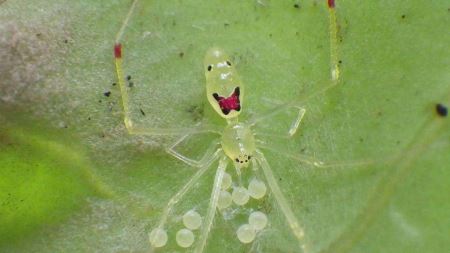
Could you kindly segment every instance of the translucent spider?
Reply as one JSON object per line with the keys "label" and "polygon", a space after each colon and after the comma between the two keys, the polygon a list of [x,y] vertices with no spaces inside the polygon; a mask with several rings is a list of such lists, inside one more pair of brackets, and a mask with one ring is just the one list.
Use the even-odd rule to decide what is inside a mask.
{"label": "translucent spider", "polygon": [[[116,71],[123,104],[125,126],[130,134],[157,135],[177,135],[182,137],[166,149],[168,153],[189,165],[199,169],[188,181],[168,202],[157,225],[149,232],[149,239],[153,250],[159,249],[163,251],[169,239],[167,222],[174,211],[175,207],[197,183],[214,162],[218,161],[218,166],[212,186],[212,191],[203,217],[195,208],[187,209],[182,216],[183,226],[179,225],[175,237],[179,250],[183,248],[199,253],[203,252],[215,218],[218,211],[224,213],[233,208],[247,209],[246,218],[240,220],[234,228],[234,232],[238,241],[243,244],[250,244],[271,225],[270,216],[261,207],[261,203],[271,195],[276,203],[292,234],[299,243],[299,248],[304,249],[304,229],[292,210],[291,206],[282,192],[268,162],[260,149],[269,147],[256,139],[253,127],[287,110],[296,110],[296,115],[287,134],[291,137],[296,133],[306,111],[303,106],[308,99],[323,93],[337,84],[339,77],[339,71],[337,59],[337,30],[335,12],[335,4],[333,0],[328,0],[330,34],[331,82],[325,88],[301,101],[294,101],[279,105],[269,113],[252,119],[247,122],[242,122],[238,119],[240,114],[245,108],[244,99],[245,89],[230,58],[221,48],[215,47],[210,48],[206,53],[203,67],[205,71],[207,100],[212,107],[226,122],[226,126],[222,129],[211,129],[206,127],[184,128],[138,128],[133,123],[129,106],[129,98],[122,66],[122,45],[120,41],[130,18],[136,6],[137,0],[135,0],[132,5],[117,35],[114,50]],[[194,134],[205,132],[217,133],[220,137],[214,141],[201,159],[197,161],[178,152],[174,149],[188,137]],[[326,163],[307,156],[294,156],[295,160],[319,167],[334,166],[337,164]],[[235,173],[226,173],[227,168],[230,163],[235,167]]]}

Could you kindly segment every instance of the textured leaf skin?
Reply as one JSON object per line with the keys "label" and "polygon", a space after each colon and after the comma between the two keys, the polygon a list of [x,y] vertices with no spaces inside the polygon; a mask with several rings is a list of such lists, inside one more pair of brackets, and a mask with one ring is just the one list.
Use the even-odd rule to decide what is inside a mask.
{"label": "textured leaf skin", "polygon": [[[157,220],[166,201],[182,186],[193,170],[164,153],[162,147],[174,139],[134,137],[127,135],[122,123],[120,101],[113,68],[113,40],[131,1],[19,1],[0,1],[0,212],[0,252],[7,252],[131,252],[145,252],[148,248],[146,233]],[[448,1],[336,1],[339,25],[341,77],[339,86],[306,104],[307,112],[299,133],[293,140],[272,142],[275,149],[315,156],[327,161],[373,158],[380,163],[371,166],[318,169],[306,166],[269,152],[266,156],[306,230],[306,240],[312,252],[448,252],[450,161],[450,119],[437,116],[435,103],[450,106],[449,67],[450,36],[448,29],[450,18]],[[328,16],[324,1],[300,2],[300,8],[294,8],[295,1],[245,1],[200,3],[193,1],[141,1],[124,38],[125,69],[134,82],[134,111],[139,124],[165,127],[188,126],[200,121],[221,125],[222,121],[206,103],[202,62],[205,51],[214,45],[223,47],[232,57],[246,88],[246,107],[243,119],[271,108],[262,98],[285,101],[293,100],[320,89],[329,79]],[[186,144],[186,151],[199,156],[212,138],[205,136]],[[207,252],[234,252],[226,246],[231,237],[213,237]],[[288,124],[287,117],[267,123],[266,128],[279,131]],[[280,246],[280,251],[289,248],[288,244]]]}

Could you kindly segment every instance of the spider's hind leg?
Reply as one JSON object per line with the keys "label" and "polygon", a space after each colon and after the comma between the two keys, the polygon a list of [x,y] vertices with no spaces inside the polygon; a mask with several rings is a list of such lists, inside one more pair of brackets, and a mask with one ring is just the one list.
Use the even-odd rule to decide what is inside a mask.
{"label": "spider's hind leg", "polygon": [[257,151],[257,162],[261,167],[265,178],[271,192],[280,210],[287,222],[292,233],[297,240],[300,248],[304,251],[306,251],[305,236],[304,230],[299,221],[295,215],[290,205],[286,199],[279,186],[270,166],[261,151]]}
{"label": "spider's hind leg", "polygon": [[[184,207],[185,197],[190,192],[192,198],[196,192],[191,190],[200,182],[200,180],[214,162],[220,157],[222,157],[220,164],[223,164],[222,160],[225,157],[220,149],[218,149],[208,163],[197,171],[177,193],[171,197],[164,209],[158,224],[149,234],[150,243],[153,249],[160,248],[167,248],[166,244],[167,244],[169,237],[173,236],[174,232],[174,228],[178,229],[176,243],[183,248],[187,248],[194,244],[194,235],[197,229],[202,228],[201,235],[208,234],[202,230],[204,230],[205,222],[202,221],[201,212],[197,207],[191,207],[191,201],[188,200],[190,206],[187,211],[182,212],[182,223],[184,224],[184,228],[180,228],[180,224],[176,224],[173,222],[179,222],[180,211],[175,208],[178,206],[182,208]],[[219,166],[219,169],[226,169]]]}

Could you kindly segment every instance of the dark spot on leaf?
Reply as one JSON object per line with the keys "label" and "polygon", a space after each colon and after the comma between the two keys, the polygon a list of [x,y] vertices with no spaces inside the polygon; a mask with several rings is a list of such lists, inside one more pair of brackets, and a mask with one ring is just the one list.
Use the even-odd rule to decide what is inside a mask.
{"label": "dark spot on leaf", "polygon": [[112,86],[116,86],[116,85],[115,81],[113,84],[112,82]]}
{"label": "dark spot on leaf", "polygon": [[134,83],[133,82],[129,82],[128,85],[130,88],[134,86]]}
{"label": "dark spot on leaf", "polygon": [[294,8],[299,9],[300,7],[300,6],[297,2],[295,5],[294,3]]}
{"label": "dark spot on leaf", "polygon": [[436,103],[436,111],[438,115],[442,117],[446,117],[448,114],[448,108],[442,104],[438,103],[437,105]]}
{"label": "dark spot on leaf", "polygon": [[211,71],[212,70],[212,66],[210,64],[207,68],[208,71]]}
{"label": "dark spot on leaf", "polygon": [[400,17],[403,19],[407,18],[406,17],[406,15],[404,14]]}
{"label": "dark spot on leaf", "polygon": [[110,93],[112,92],[108,91],[103,93],[104,95],[104,96],[108,97],[112,94]]}
{"label": "dark spot on leaf", "polygon": [[146,115],[144,111],[140,108],[141,109],[139,109],[142,115],[145,116]]}
{"label": "dark spot on leaf", "polygon": [[184,52],[180,52],[179,55],[180,58],[183,58],[184,54]]}
{"label": "dark spot on leaf", "polygon": [[196,122],[202,119],[204,114],[203,105],[191,105],[187,110],[191,115]]}
{"label": "dark spot on leaf", "polygon": [[228,61],[226,61],[227,65],[230,66],[231,66],[231,63]]}
{"label": "dark spot on leaf", "polygon": [[129,81],[131,80],[131,75],[129,75],[125,78]]}

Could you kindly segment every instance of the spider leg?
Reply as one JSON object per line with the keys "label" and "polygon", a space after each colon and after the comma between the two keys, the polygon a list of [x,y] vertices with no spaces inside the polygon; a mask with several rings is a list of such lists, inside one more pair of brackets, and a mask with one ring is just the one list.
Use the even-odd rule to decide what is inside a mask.
{"label": "spider leg", "polygon": [[256,158],[262,169],[264,175],[276,201],[287,221],[294,235],[300,243],[300,246],[303,250],[305,247],[304,242],[304,231],[300,224],[299,220],[295,216],[291,208],[281,190],[274,176],[270,167],[261,151],[257,150],[256,153]]}
{"label": "spider leg", "polygon": [[329,34],[330,44],[330,60],[331,74],[331,78],[335,85],[338,82],[340,73],[339,67],[338,54],[338,39],[337,41],[338,30],[335,6],[335,0],[327,0],[329,15],[329,30],[330,36]]}
{"label": "spider leg", "polygon": [[293,109],[297,111],[297,114],[294,120],[291,124],[287,133],[286,137],[290,138],[291,137],[296,133],[303,118],[306,112],[306,109],[300,106],[293,104],[282,104],[275,108],[270,112],[255,118],[250,121],[250,125],[255,125],[259,122],[267,120],[281,113],[284,113],[286,110]]}
{"label": "spider leg", "polygon": [[307,156],[299,154],[293,154],[272,148],[267,145],[258,142],[258,147],[284,156],[291,159],[307,164],[320,168],[341,167],[349,167],[362,166],[366,165],[375,164],[376,162],[375,160],[367,159],[348,161],[325,162],[310,156]]}
{"label": "spider leg", "polygon": [[327,6],[329,14],[329,29],[330,51],[330,62],[331,82],[329,83],[323,88],[308,96],[299,99],[299,102],[294,101],[283,104],[278,106],[271,111],[259,117],[250,120],[250,124],[254,125],[260,122],[268,119],[274,116],[291,108],[299,109],[298,115],[292,124],[289,130],[288,135],[294,135],[304,114],[306,110],[302,106],[306,101],[318,96],[324,93],[330,89],[334,87],[339,83],[340,73],[338,55],[338,29],[336,13],[336,5],[335,0],[327,0]]}
{"label": "spider leg", "polygon": [[131,118],[131,111],[129,105],[129,97],[127,88],[125,84],[125,79],[122,66],[122,46],[119,42],[118,44],[116,44],[114,49],[115,57],[115,64],[118,81],[122,100],[122,104],[124,112],[124,122],[127,129],[130,134],[137,135],[179,135],[184,134],[203,133],[210,132],[215,133],[219,132],[215,129],[208,127],[201,126],[190,128],[144,128],[136,126]]}
{"label": "spider leg", "polygon": [[224,156],[220,160],[218,168],[215,177],[211,195],[206,216],[201,230],[198,243],[194,251],[196,253],[202,253],[206,245],[206,241],[209,233],[211,229],[215,215],[217,211],[217,205],[221,188],[223,176],[224,176],[226,168],[228,164],[228,157]]}
{"label": "spider leg", "polygon": [[206,165],[198,170],[180,190],[174,195],[173,195],[164,209],[159,224],[156,228],[162,229],[164,228],[169,216],[171,213],[174,207],[185,195],[198,181],[203,174],[207,171],[212,163],[221,155],[222,151],[221,149],[218,149],[213,155],[212,157]]}
{"label": "spider leg", "polygon": [[138,0],[134,0],[123,22],[119,31],[116,36],[114,48],[114,54],[115,68],[117,76],[122,100],[122,104],[124,112],[124,122],[127,129],[130,134],[139,135],[178,135],[190,133],[216,132],[218,131],[213,129],[204,127],[186,128],[145,128],[136,126],[133,121],[131,117],[131,112],[129,104],[129,97],[127,88],[125,84],[125,79],[124,72],[122,67],[123,57],[123,53],[121,41],[123,35],[131,17],[133,14],[137,4]]}
{"label": "spider leg", "polygon": [[188,137],[190,136],[190,134],[186,134],[176,141],[176,142],[166,149],[167,152],[178,159],[187,164],[193,167],[199,168],[203,167],[211,162],[211,159],[216,159],[213,155],[217,149],[217,147],[219,143],[220,142],[216,140],[212,142],[207,150],[201,159],[199,160],[198,161],[187,157],[180,153],[175,150],[175,147],[179,145],[182,142]]}

